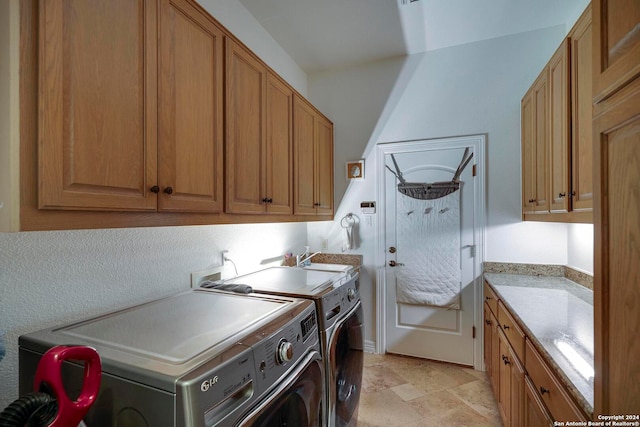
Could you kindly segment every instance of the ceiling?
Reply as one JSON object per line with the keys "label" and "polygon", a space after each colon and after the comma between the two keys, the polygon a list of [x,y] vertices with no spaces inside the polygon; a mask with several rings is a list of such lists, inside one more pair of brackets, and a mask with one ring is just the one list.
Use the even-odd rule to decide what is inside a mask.
{"label": "ceiling", "polygon": [[586,5],[585,0],[239,0],[305,72],[309,74],[330,69],[334,69],[391,57],[416,53],[558,25],[565,25],[569,19],[576,19]]}

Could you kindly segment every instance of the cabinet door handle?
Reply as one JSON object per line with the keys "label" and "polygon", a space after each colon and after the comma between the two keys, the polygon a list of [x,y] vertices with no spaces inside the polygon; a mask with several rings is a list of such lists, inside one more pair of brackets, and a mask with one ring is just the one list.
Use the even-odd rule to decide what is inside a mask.
{"label": "cabinet door handle", "polygon": [[173,192],[173,191],[172,187],[167,187],[164,189],[164,193],[169,194],[167,195],[171,195]]}
{"label": "cabinet door handle", "polygon": [[505,365],[509,365],[510,363],[510,362],[507,356],[503,355],[502,354],[502,359]]}
{"label": "cabinet door handle", "polygon": [[314,203],[314,206],[320,206],[320,203]]}
{"label": "cabinet door handle", "polygon": [[533,203],[536,202],[536,199],[529,199],[528,201],[529,203]]}
{"label": "cabinet door handle", "polygon": [[155,185],[151,187],[150,190],[152,193],[156,193],[156,194],[160,192],[160,190],[159,186]]}
{"label": "cabinet door handle", "polygon": [[273,199],[272,198],[268,198],[267,201],[267,203],[273,203]]}
{"label": "cabinet door handle", "polygon": [[486,296],[485,299],[486,300],[488,301],[492,299],[492,297],[488,296]]}
{"label": "cabinet door handle", "polygon": [[510,329],[508,325],[503,325],[503,329],[506,330]]}
{"label": "cabinet door handle", "polygon": [[563,198],[566,197],[566,193],[559,193],[558,196],[559,198]]}
{"label": "cabinet door handle", "polygon": [[547,389],[541,386],[540,389],[541,396],[542,395],[546,393],[549,393],[550,392],[549,389]]}
{"label": "cabinet door handle", "polygon": [[492,323],[492,321],[487,319],[485,321],[487,325],[491,325]]}
{"label": "cabinet door handle", "polygon": [[262,199],[261,200],[262,203],[267,203],[268,201],[268,199],[266,198],[264,198]]}

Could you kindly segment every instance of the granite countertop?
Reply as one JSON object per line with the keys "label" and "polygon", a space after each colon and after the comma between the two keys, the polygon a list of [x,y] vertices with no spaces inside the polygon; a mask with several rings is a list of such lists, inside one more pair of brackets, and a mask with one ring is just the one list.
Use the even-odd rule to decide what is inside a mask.
{"label": "granite countertop", "polygon": [[[514,274],[485,273],[484,277],[519,323],[536,348],[545,358],[560,380],[571,393],[589,416],[593,415],[594,393],[593,372],[594,328],[593,291],[563,277],[522,275]],[[582,373],[575,359],[583,359],[587,364],[586,370],[592,369],[590,373]],[[566,356],[567,348],[581,357]],[[561,349],[565,349],[564,355]]]}

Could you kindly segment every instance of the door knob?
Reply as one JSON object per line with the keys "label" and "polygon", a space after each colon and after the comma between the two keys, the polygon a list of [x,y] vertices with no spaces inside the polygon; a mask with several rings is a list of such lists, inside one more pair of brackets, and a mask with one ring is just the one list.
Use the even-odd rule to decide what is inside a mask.
{"label": "door knob", "polygon": [[396,252],[396,248],[392,246],[388,249],[390,254],[391,252],[392,254]]}

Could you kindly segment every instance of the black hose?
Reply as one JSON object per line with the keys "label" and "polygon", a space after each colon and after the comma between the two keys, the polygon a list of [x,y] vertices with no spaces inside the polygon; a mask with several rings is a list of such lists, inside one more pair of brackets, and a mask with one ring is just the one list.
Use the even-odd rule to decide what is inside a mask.
{"label": "black hose", "polygon": [[44,427],[50,425],[54,419],[58,409],[56,399],[49,394],[40,392],[32,392],[23,396],[12,403],[0,413],[0,427]]}

